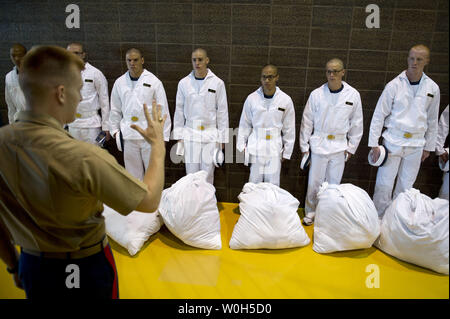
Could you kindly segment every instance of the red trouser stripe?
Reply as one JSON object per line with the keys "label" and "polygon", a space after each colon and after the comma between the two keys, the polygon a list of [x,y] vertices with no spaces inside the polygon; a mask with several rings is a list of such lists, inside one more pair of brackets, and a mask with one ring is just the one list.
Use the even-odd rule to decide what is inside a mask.
{"label": "red trouser stripe", "polygon": [[104,252],[107,259],[112,267],[114,271],[114,279],[112,295],[112,299],[118,299],[118,279],[117,272],[113,255],[109,244],[105,247],[104,248]]}

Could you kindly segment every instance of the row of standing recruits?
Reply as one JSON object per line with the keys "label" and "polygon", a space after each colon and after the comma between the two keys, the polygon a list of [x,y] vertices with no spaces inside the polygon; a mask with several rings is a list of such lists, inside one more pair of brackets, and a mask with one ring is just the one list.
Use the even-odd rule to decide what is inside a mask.
{"label": "row of standing recruits", "polygon": [[[83,86],[81,93],[83,98],[77,109],[76,120],[68,125],[69,131],[75,138],[95,144],[95,139],[101,130],[105,131],[107,140],[111,137],[123,141],[125,168],[134,176],[142,180],[146,171],[152,147],[129,125],[144,126],[146,121],[141,107],[145,102],[150,108],[153,98],[162,108],[162,114],[167,116],[164,129],[164,140],[175,139],[184,151],[186,174],[204,170],[208,172],[208,181],[213,185],[214,171],[214,151],[223,149],[228,140],[228,106],[224,82],[208,68],[209,59],[205,50],[198,47],[192,54],[193,71],[178,83],[172,136],[170,118],[166,94],[162,82],[153,74],[144,68],[144,58],[138,49],[129,49],[126,54],[127,72],[116,80],[112,90],[109,110],[107,81],[101,72],[86,61],[82,72]],[[392,192],[397,178],[394,196],[413,186],[422,162],[434,151],[443,158],[449,156],[443,148],[444,141],[437,140],[440,93],[438,85],[422,71],[429,61],[430,50],[424,45],[416,45],[410,49],[407,60],[408,68],[387,84],[376,106],[370,127],[369,145],[373,150],[375,160],[379,155],[378,146],[383,145],[389,152],[386,162],[378,168],[374,197],[375,205],[381,216],[392,199]],[[344,63],[335,57],[326,63],[327,83],[311,92],[303,113],[299,138],[301,155],[311,157],[305,206],[305,225],[313,224],[318,189],[324,181],[335,184],[340,184],[346,162],[356,151],[363,134],[362,104],[359,92],[343,80],[345,74]],[[243,152],[251,163],[249,181],[256,183],[264,181],[279,185],[282,162],[291,158],[295,140],[295,112],[292,99],[276,85],[279,78],[278,69],[273,65],[266,65],[261,71],[261,87],[249,95],[245,101],[240,119],[236,150]],[[5,93],[10,123],[14,121],[18,110],[25,109],[25,100],[18,84],[18,72],[21,58],[27,52],[23,46],[16,44],[10,50],[11,57],[16,66],[6,77]],[[66,48],[85,61],[86,55],[81,44],[73,42]],[[448,197],[448,193],[444,178],[441,196]]]}
{"label": "row of standing recruits", "polygon": [[[12,117],[18,121],[0,128],[0,255],[17,286],[25,289],[27,298],[118,298],[117,272],[111,248],[105,235],[105,223],[102,217],[103,203],[125,216],[134,210],[150,213],[157,210],[164,184],[164,160],[166,153],[164,138],[167,116],[162,114],[161,109],[152,100],[151,117],[143,108],[146,130],[135,124],[130,125],[151,145],[150,159],[142,181],[132,176],[105,150],[73,138],[62,126],[76,120],[76,108],[82,99],[81,92],[84,82],[81,77],[84,61],[60,47],[43,46],[32,49],[17,66],[20,70],[20,84],[27,102],[27,109]],[[400,155],[389,150],[393,161],[400,161],[400,168],[410,162],[396,157],[406,157],[417,147],[424,156],[436,146],[436,152],[443,160],[449,156],[442,148],[448,132],[448,106],[441,117],[442,128],[436,141],[437,106],[439,102],[439,91],[434,83],[422,73],[428,59],[428,52],[418,48],[410,51],[407,71],[388,84],[383,94],[390,103],[380,98],[376,112],[385,117],[388,128],[384,134],[386,141],[395,145],[397,135],[389,136],[391,129],[412,129],[407,124],[417,122],[406,138],[416,138],[413,134],[424,134],[418,146],[402,145]],[[249,97],[243,119],[255,124],[253,115],[264,111],[254,101],[269,99],[266,104],[267,120],[280,119],[290,111],[291,100],[267,83],[279,79],[275,67],[263,68],[263,88]],[[320,147],[317,141],[340,142],[341,131],[325,132],[336,137],[329,139],[315,133],[315,112],[322,109],[323,105],[315,105],[313,94],[308,104],[311,132],[301,151],[315,153]],[[329,94],[329,101],[338,100],[348,85],[344,83],[341,93],[330,92],[339,90],[340,86],[334,86],[330,80],[341,77],[340,63],[327,63],[328,85],[316,94]],[[82,280],[78,290],[67,285],[67,266],[78,266]],[[279,137],[262,125],[263,141],[280,141]],[[348,157],[356,149],[355,140],[349,138],[343,155]],[[277,149],[276,158],[290,158],[290,149],[285,146]],[[344,106],[349,114],[357,104],[354,99]],[[319,120],[319,132],[332,124]],[[392,89],[395,85],[408,90],[403,95]],[[7,77],[8,82],[18,74],[15,68]],[[274,111],[271,101],[284,101]],[[16,62],[17,51],[15,46],[10,52]],[[324,156],[327,169],[334,164]],[[241,147],[251,150],[252,146],[245,142]],[[292,132],[282,126],[277,126],[283,132]],[[21,246],[21,254],[17,252],[15,245]],[[413,87],[418,80],[417,93]],[[372,145],[377,150],[378,143]],[[252,137],[259,141],[259,136]]]}

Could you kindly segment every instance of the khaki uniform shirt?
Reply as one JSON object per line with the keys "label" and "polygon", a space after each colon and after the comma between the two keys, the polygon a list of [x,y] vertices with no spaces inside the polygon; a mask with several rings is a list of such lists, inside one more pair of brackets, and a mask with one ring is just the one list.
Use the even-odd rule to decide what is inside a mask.
{"label": "khaki uniform shirt", "polygon": [[147,185],[133,177],[106,151],[93,145],[74,139],[61,126],[57,120],[47,115],[35,114],[29,111],[19,112],[18,122],[0,128],[0,223],[4,224],[13,238],[14,243],[24,248],[46,252],[69,252],[98,243],[105,236],[105,226],[102,214],[104,203],[125,216],[135,209],[147,194]]}

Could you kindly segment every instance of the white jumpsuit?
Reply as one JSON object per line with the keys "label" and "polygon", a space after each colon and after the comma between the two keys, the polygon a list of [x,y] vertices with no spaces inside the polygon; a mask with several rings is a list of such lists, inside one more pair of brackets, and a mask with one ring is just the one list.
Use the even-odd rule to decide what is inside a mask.
{"label": "white jumpsuit", "polygon": [[268,182],[280,186],[281,157],[290,160],[292,153],[295,140],[295,109],[291,98],[285,93],[277,87],[275,93],[272,98],[265,98],[262,86],[248,96],[244,104],[239,126],[236,150],[249,153],[251,163],[249,181],[253,183]]}
{"label": "white jumpsuit", "polygon": [[228,106],[226,92],[224,82],[208,68],[206,77],[201,81],[196,80],[193,71],[188,75],[179,81],[176,98],[176,107],[174,117],[174,126],[172,139],[177,140],[181,140],[184,144],[186,174],[194,173],[200,170],[205,170],[208,174],[207,181],[213,185],[214,176],[213,152],[219,147],[220,143],[228,143],[229,137],[229,131]]}
{"label": "white jumpsuit", "polygon": [[[436,141],[436,155],[440,155],[445,152],[444,148],[444,144],[449,132],[449,106],[448,104],[442,113],[439,120],[438,129],[438,133]],[[449,171],[444,172],[442,185],[439,193],[439,197],[445,199],[449,200]]]}
{"label": "white jumpsuit", "polygon": [[8,73],[5,78],[5,99],[8,109],[8,117],[9,123],[15,122],[18,113],[26,109],[26,101],[22,91],[19,84],[19,79],[17,69],[17,67],[14,67],[13,70]]}
{"label": "white jumpsuit", "polygon": [[361,99],[358,91],[343,81],[343,89],[336,93],[331,93],[327,83],[312,91],[303,111],[299,140],[301,152],[311,152],[311,160],[309,170],[307,194],[305,201],[305,215],[311,222],[314,218],[317,204],[317,194],[320,186],[325,181],[331,184],[340,184],[345,166],[345,151],[352,154],[356,152],[363,133],[363,119]]}
{"label": "white jumpsuit", "polygon": [[[385,211],[396,196],[406,190],[412,188],[420,168],[422,154],[424,150],[432,152],[435,148],[438,125],[438,117],[440,97],[439,86],[424,73],[418,85],[411,85],[406,75],[406,71],[404,71],[386,85],[378,101],[371,121],[368,146],[375,147],[379,145],[379,139],[382,134],[384,139],[383,144],[387,150],[387,159],[384,165],[378,168],[373,200],[381,219]],[[396,176],[397,178],[394,194],[392,193]],[[387,128],[381,135],[383,127]]]}
{"label": "white jumpsuit", "polygon": [[[109,123],[108,125],[110,111],[107,80],[101,71],[87,62],[85,64],[85,69],[81,71],[83,86],[81,92],[82,100],[77,107],[77,109],[74,122],[68,124],[70,134],[77,139],[96,145],[98,144],[95,140],[100,131],[109,131]],[[101,109],[101,118],[97,111]]]}
{"label": "white jumpsuit", "polygon": [[125,168],[135,177],[142,180],[148,165],[151,149],[150,144],[147,143],[139,133],[130,127],[132,123],[144,129],[147,128],[147,123],[143,109],[143,104],[146,103],[149,113],[151,114],[153,98],[162,106],[162,116],[167,115],[164,127],[164,140],[168,141],[170,136],[171,122],[166,95],[162,82],[154,75],[150,72],[144,69],[138,80],[133,84],[128,71],[116,80],[113,87],[111,96],[110,127],[112,136],[120,130],[123,136],[124,143],[123,147]]}

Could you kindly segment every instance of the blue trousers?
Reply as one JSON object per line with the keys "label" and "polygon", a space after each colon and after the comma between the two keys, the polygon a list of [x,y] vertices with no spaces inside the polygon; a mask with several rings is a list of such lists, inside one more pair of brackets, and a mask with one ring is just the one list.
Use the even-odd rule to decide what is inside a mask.
{"label": "blue trousers", "polygon": [[118,283],[117,272],[111,249],[109,243],[102,251],[88,257],[77,259],[52,259],[21,252],[19,263],[19,277],[26,293],[27,299],[46,299],[50,298],[57,299],[82,299],[88,298],[93,299],[118,299]]}

